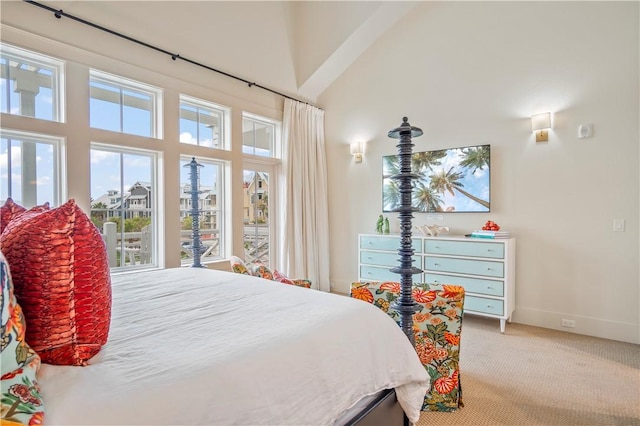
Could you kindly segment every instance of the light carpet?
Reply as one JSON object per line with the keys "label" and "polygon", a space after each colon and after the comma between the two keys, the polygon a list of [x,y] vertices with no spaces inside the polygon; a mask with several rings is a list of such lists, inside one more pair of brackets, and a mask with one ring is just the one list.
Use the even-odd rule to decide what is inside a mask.
{"label": "light carpet", "polygon": [[512,323],[507,325],[505,334],[500,333],[498,320],[467,316],[463,320],[461,344],[460,373],[464,406],[453,413],[435,412],[423,412],[417,426],[483,425],[640,425],[640,345],[620,342]]}

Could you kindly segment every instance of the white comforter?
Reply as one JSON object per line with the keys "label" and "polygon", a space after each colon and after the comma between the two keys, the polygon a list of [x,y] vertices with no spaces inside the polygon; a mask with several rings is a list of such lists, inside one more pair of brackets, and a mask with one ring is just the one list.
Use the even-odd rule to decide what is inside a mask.
{"label": "white comforter", "polygon": [[197,425],[329,425],[362,397],[387,388],[395,388],[401,405],[412,422],[417,422],[429,378],[408,340],[394,321],[376,307],[358,300],[233,273],[193,268],[181,268],[114,276],[112,321],[109,342],[87,367],[43,365],[39,376],[45,403],[45,425],[155,425],[168,424]]}

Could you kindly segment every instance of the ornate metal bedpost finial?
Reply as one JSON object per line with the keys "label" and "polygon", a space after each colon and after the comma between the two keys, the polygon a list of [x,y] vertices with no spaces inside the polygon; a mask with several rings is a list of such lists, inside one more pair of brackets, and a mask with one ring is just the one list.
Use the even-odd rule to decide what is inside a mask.
{"label": "ornate metal bedpost finial", "polygon": [[201,253],[200,228],[199,223],[199,216],[200,212],[199,207],[199,194],[203,192],[199,190],[199,167],[205,167],[197,162],[193,156],[191,162],[182,167],[190,167],[190,190],[184,193],[191,193],[191,210],[190,214],[192,217],[192,244],[193,262],[192,267],[205,267],[200,263]]}
{"label": "ornate metal bedpost finial", "polygon": [[401,243],[398,252],[400,257],[399,262],[400,266],[390,270],[401,275],[401,296],[392,306],[400,312],[402,329],[413,345],[415,345],[413,330],[413,314],[419,309],[419,305],[412,299],[413,275],[422,273],[422,270],[412,265],[414,252],[412,245],[412,212],[417,211],[412,205],[412,179],[418,179],[420,175],[412,172],[411,167],[412,148],[413,146],[411,138],[421,136],[423,133],[421,129],[410,125],[407,117],[403,117],[403,121],[400,127],[391,130],[388,134],[389,138],[400,139],[397,146],[400,166],[400,172],[390,178],[399,181],[400,206],[392,211],[399,213]]}

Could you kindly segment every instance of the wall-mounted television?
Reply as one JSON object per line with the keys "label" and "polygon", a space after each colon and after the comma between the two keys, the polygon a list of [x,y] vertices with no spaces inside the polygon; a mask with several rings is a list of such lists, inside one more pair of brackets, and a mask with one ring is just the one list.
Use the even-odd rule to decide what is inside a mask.
{"label": "wall-mounted television", "polygon": [[[422,177],[413,180],[412,203],[418,212],[433,213],[447,213],[490,212],[490,145],[481,145],[420,152],[413,152],[411,160],[413,172],[418,174]],[[395,155],[383,156],[383,212],[392,212],[400,206],[399,181],[390,177],[400,172],[399,156]]]}

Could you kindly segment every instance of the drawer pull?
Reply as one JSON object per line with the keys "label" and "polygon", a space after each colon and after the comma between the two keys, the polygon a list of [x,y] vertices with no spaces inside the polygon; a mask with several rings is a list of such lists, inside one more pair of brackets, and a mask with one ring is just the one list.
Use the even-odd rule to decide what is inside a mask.
{"label": "drawer pull", "polygon": [[491,309],[492,309],[492,306],[488,304],[487,303],[486,308]]}
{"label": "drawer pull", "polygon": [[368,256],[370,257],[367,257],[368,260],[372,260],[372,257]]}
{"label": "drawer pull", "polygon": [[487,270],[490,271],[493,269],[489,267],[488,266]]}

